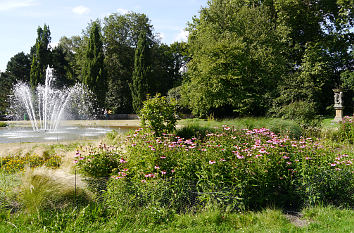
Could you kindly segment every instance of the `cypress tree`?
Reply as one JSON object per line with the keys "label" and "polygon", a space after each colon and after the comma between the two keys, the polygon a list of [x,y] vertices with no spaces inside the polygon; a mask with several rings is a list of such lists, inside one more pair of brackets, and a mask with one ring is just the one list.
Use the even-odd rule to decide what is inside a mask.
{"label": "cypress tree", "polygon": [[148,55],[149,49],[146,36],[146,32],[142,31],[139,36],[137,47],[135,52],[134,69],[132,77],[132,82],[130,86],[132,97],[132,103],[134,111],[138,113],[142,107],[143,101],[145,100],[148,93],[148,75],[149,71],[148,62]]}
{"label": "cypress tree", "polygon": [[38,84],[39,83],[44,84],[45,80],[45,73],[47,65],[50,64],[50,51],[49,44],[51,40],[50,31],[49,26],[45,25],[44,25],[43,29],[40,27],[38,27],[37,32],[37,37],[35,47],[35,52],[33,55],[31,68],[30,75],[30,84],[32,88],[35,88]]}
{"label": "cypress tree", "polygon": [[107,90],[106,76],[104,70],[104,58],[103,45],[101,33],[101,28],[98,22],[94,21],[92,24],[89,33],[89,39],[85,54],[85,60],[82,73],[82,82],[87,85],[90,90],[96,95],[97,99],[97,104],[99,108],[105,108],[105,98]]}

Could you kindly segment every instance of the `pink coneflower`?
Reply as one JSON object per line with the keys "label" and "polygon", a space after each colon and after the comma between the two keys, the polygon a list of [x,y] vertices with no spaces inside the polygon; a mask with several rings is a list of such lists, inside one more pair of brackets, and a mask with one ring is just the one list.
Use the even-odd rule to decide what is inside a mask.
{"label": "pink coneflower", "polygon": [[166,174],[166,171],[161,171],[161,174],[164,175]]}
{"label": "pink coneflower", "polygon": [[160,167],[156,165],[153,167],[156,169],[160,169]]}
{"label": "pink coneflower", "polygon": [[126,172],[130,169],[125,168],[122,170]]}
{"label": "pink coneflower", "polygon": [[209,164],[213,164],[217,162],[215,160],[211,160],[210,159]]}
{"label": "pink coneflower", "polygon": [[142,183],[146,183],[146,180],[142,179],[144,180],[141,180]]}
{"label": "pink coneflower", "polygon": [[222,158],[220,160],[221,162],[225,162],[226,160]]}
{"label": "pink coneflower", "polygon": [[124,160],[124,158],[121,158],[120,161],[120,163],[126,163],[128,161]]}
{"label": "pink coneflower", "polygon": [[283,159],[289,159],[289,157],[287,156],[282,156]]}
{"label": "pink coneflower", "polygon": [[291,162],[285,162],[289,165],[291,165],[293,163]]}
{"label": "pink coneflower", "polygon": [[162,156],[159,158],[163,159],[166,159],[166,156]]}
{"label": "pink coneflower", "polygon": [[74,164],[78,163],[78,160],[74,160],[73,163],[76,163]]}
{"label": "pink coneflower", "polygon": [[173,169],[172,168],[171,173],[174,173],[176,171]]}
{"label": "pink coneflower", "polygon": [[241,155],[237,155],[237,158],[240,159],[244,159],[245,157]]}
{"label": "pink coneflower", "polygon": [[329,164],[333,167],[337,165],[334,163]]}

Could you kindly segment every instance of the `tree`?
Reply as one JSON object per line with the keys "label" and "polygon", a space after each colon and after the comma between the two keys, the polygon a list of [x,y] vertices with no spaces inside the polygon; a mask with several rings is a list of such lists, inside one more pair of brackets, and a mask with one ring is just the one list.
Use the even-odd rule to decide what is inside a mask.
{"label": "tree", "polygon": [[14,80],[26,82],[29,82],[30,78],[31,60],[29,56],[23,52],[20,52],[10,58],[10,60],[7,64],[6,73],[12,77],[11,79]]}
{"label": "tree", "polygon": [[230,1],[222,0],[209,1],[209,7],[201,10],[200,17],[195,19],[188,29],[190,33],[189,38],[189,49],[191,60],[188,64],[188,73],[182,89],[182,100],[196,115],[203,116],[212,113],[219,113],[231,115],[263,115],[271,105],[273,99],[277,94],[274,88],[285,72],[286,62],[283,52],[286,35],[283,30],[274,26],[270,19],[272,11],[264,5],[257,6],[241,0]]}
{"label": "tree", "polygon": [[35,47],[35,52],[33,55],[31,68],[30,75],[30,83],[32,87],[32,88],[36,87],[38,83],[44,84],[46,67],[50,64],[50,49],[49,45],[51,41],[49,26],[45,25],[44,25],[43,29],[40,27],[38,27],[37,32],[37,37]]}
{"label": "tree", "polygon": [[132,12],[124,15],[112,14],[105,18],[103,22],[104,41],[105,51],[105,62],[107,69],[108,88],[107,101],[107,107],[115,113],[128,113],[133,111],[131,91],[129,85],[132,81],[132,76],[134,68],[134,56],[137,45],[140,32],[144,31],[150,47],[157,43],[157,41],[152,31],[153,29],[149,22],[149,20],[145,14],[140,14]]}
{"label": "tree", "polygon": [[9,94],[11,93],[11,89],[13,85],[14,81],[9,74],[10,73],[4,72],[0,72],[0,85],[1,89],[0,94],[0,115],[6,114],[9,106]]}
{"label": "tree", "polygon": [[107,89],[106,78],[104,67],[104,60],[103,45],[101,33],[101,29],[100,25],[97,21],[93,21],[89,33],[89,39],[85,54],[85,62],[82,71],[82,82],[87,85],[90,90],[94,93],[97,98],[97,103],[99,108],[105,108],[105,98]]}
{"label": "tree", "polygon": [[148,91],[149,85],[148,87],[149,80],[148,82],[149,68],[149,47],[148,47],[146,35],[143,30],[140,34],[137,47],[135,53],[134,70],[132,78],[132,82],[130,85],[132,96],[132,104],[135,112],[138,113],[143,106],[143,102],[146,98]]}

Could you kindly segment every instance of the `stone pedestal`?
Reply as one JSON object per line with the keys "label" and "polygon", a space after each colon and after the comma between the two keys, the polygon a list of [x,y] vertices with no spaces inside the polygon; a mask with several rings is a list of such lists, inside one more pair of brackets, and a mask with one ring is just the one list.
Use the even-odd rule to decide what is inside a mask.
{"label": "stone pedestal", "polygon": [[335,108],[336,112],[335,118],[334,118],[333,122],[341,122],[343,118],[343,107],[341,108],[337,108],[339,107]]}

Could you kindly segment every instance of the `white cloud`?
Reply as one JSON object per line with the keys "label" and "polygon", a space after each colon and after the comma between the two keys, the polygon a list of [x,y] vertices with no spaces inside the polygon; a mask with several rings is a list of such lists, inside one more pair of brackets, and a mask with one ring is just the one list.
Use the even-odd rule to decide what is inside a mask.
{"label": "white cloud", "polygon": [[87,7],[80,5],[81,6],[74,7],[72,10],[72,12],[79,15],[88,14],[90,11],[91,10]]}
{"label": "white cloud", "polygon": [[117,11],[119,14],[124,15],[129,13],[129,10],[121,8],[118,8]]}
{"label": "white cloud", "polygon": [[35,0],[7,0],[3,1],[0,1],[0,11],[7,11],[19,8],[28,7],[33,6],[38,4],[39,3]]}
{"label": "white cloud", "polygon": [[177,41],[187,41],[188,39],[189,32],[184,30],[183,28],[176,36],[174,40]]}

